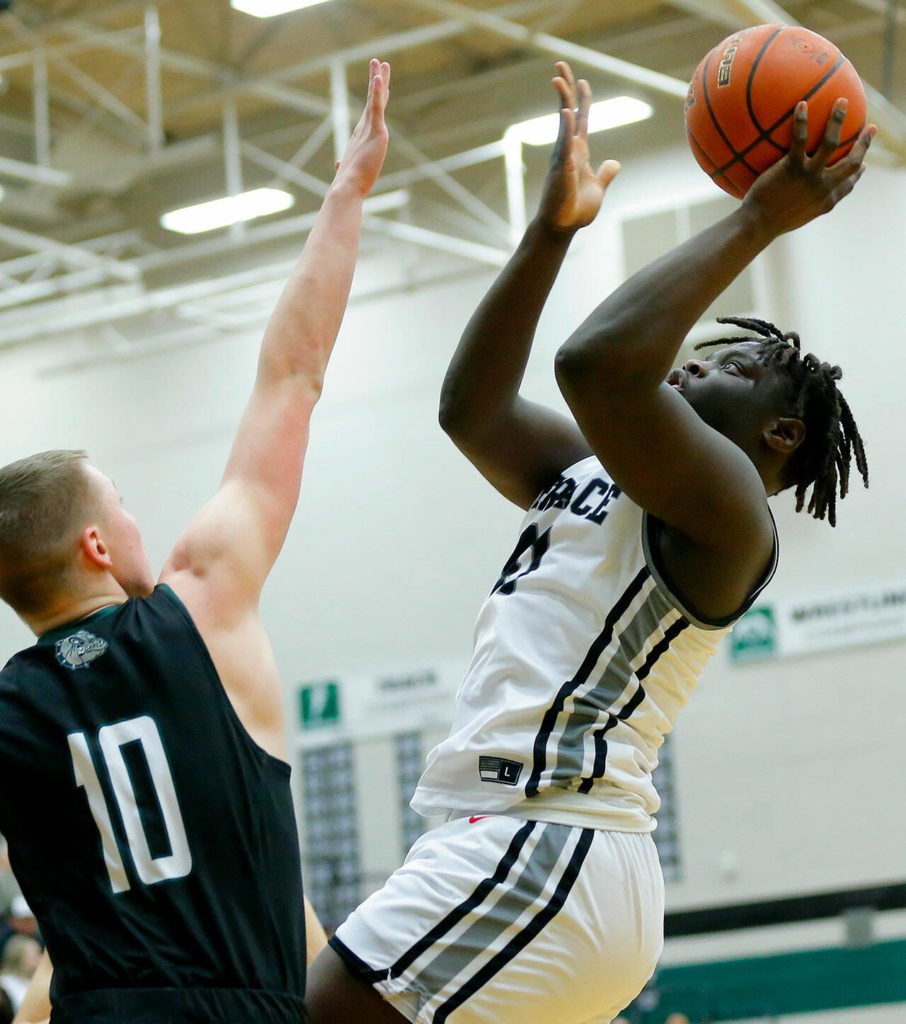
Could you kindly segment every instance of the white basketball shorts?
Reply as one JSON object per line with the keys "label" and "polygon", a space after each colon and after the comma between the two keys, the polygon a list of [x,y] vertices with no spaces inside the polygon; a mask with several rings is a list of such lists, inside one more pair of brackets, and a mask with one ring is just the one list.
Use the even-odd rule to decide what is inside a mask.
{"label": "white basketball shorts", "polygon": [[655,846],[651,835],[599,830],[492,815],[459,818],[425,834],[414,844],[404,864],[340,926],[330,943],[355,975],[369,982],[411,1023],[431,1024],[605,1024],[627,1006],[652,975],[663,943],[664,885]]}

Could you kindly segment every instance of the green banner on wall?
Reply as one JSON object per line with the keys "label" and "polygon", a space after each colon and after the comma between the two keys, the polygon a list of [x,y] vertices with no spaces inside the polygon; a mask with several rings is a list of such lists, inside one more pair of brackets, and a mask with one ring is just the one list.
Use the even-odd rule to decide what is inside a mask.
{"label": "green banner on wall", "polygon": [[[856,947],[838,947],[734,960],[662,967],[658,973],[656,987],[660,997],[655,1007],[633,1019],[642,1024],[662,1024],[672,1012],[685,1013],[692,1022],[715,1022],[756,1019],[769,1020],[787,1015],[883,1004],[906,1003],[906,940],[899,939]],[[891,1015],[890,1020],[906,1020],[906,1016]]]}

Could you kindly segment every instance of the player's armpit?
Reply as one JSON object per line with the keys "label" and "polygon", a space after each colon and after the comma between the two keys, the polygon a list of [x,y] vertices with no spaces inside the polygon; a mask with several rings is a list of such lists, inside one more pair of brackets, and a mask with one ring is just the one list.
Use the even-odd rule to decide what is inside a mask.
{"label": "player's armpit", "polygon": [[673,581],[679,583],[694,571],[695,578],[690,589],[682,588],[705,618],[719,619],[737,610],[760,579],[773,552],[774,530],[767,504],[765,486],[752,460],[738,445],[704,422],[680,394],[664,383],[648,394],[622,396],[616,391],[595,397],[573,384],[569,373],[558,375],[564,393],[587,439],[616,484],[636,503],[665,524],[678,540],[666,554],[674,563]]}

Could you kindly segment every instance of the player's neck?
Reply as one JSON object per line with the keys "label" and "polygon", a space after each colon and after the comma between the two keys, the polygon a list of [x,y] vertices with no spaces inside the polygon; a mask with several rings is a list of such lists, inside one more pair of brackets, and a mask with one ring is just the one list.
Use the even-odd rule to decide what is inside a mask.
{"label": "player's neck", "polygon": [[786,488],[782,480],[782,472],[785,466],[786,459],[775,459],[767,458],[755,463],[760,475],[768,497],[772,497]]}
{"label": "player's neck", "polygon": [[59,600],[38,614],[20,616],[36,636],[40,636],[52,629],[84,618],[105,607],[121,604],[127,599],[127,595],[111,576],[99,581],[87,591],[78,594],[68,593],[60,596]]}

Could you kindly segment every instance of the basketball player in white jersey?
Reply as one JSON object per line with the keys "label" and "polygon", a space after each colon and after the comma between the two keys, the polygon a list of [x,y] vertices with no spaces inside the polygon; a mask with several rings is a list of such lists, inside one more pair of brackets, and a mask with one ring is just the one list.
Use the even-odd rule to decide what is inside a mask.
{"label": "basketball player in white jersey", "polygon": [[467,327],[444,382],[440,421],[457,445],[497,489],[528,512],[518,539],[479,615],[472,658],[449,737],[432,752],[412,803],[417,811],[449,819],[415,843],[403,867],[347,919],[311,968],[307,1004],[312,1024],[444,1024],[583,1024],[608,1022],[637,995],[654,969],[662,944],[664,886],[652,837],[658,798],[650,782],[659,749],[718,642],[771,578],[778,548],[767,497],[795,485],[800,506],[807,486],[813,488],[808,510],[833,522],[836,490],[845,493],[851,456],[866,476],[861,440],[836,384],[840,371],[798,351],[798,340],[760,321],[744,321],[751,332],[670,372],[679,347],[696,320],[720,293],[774,238],[828,211],[855,186],[874,129],[866,129],[848,157],[829,167],[843,121],[838,103],[815,155],[806,155],[807,109],[797,109],[792,151],[759,179],[736,211],[629,279],[593,313],[557,354],[557,377],[575,420],[526,402],[518,393],[539,316],[574,233],[592,221],[619,166],[613,160],[592,171],[586,142],[590,89],[561,62],[554,82],[562,100],[560,132],[539,212]]}

